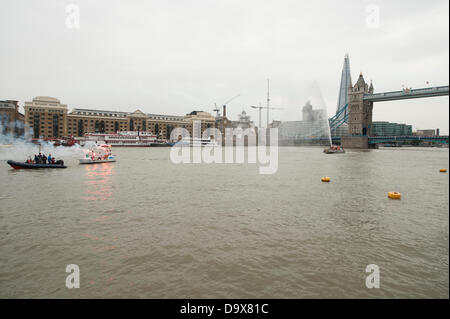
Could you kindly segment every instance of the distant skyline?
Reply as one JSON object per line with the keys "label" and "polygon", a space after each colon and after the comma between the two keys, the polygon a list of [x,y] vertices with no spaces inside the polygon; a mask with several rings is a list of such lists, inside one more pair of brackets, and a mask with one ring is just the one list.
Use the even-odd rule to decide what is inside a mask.
{"label": "distant skyline", "polygon": [[[220,106],[236,94],[242,95],[227,105],[227,116],[234,120],[243,109],[257,122],[259,114],[249,106],[266,102],[266,80],[270,77],[272,105],[286,110],[271,112],[271,120],[301,120],[301,109],[309,99],[315,108],[326,108],[329,116],[335,114],[339,91],[340,79],[345,53],[349,54],[353,85],[361,71],[368,83],[372,80],[376,92],[401,90],[403,86],[415,88],[449,84],[449,2],[445,0],[430,1],[331,1],[265,0],[261,1],[213,0],[129,1],[119,0],[59,1],[3,0],[0,4],[0,99],[19,100],[21,106],[36,96],[50,96],[58,98],[71,109],[83,108],[133,112],[137,109],[147,113],[183,115],[197,109],[213,113],[214,103]],[[440,128],[442,135],[449,132],[449,97],[375,103],[372,120],[412,124],[414,129]],[[79,20],[73,20],[79,8]]]}

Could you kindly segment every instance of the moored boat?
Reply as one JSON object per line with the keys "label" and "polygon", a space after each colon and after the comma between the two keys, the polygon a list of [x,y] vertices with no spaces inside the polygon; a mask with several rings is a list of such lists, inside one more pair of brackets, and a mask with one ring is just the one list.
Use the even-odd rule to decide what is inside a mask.
{"label": "moored boat", "polygon": [[115,147],[148,147],[155,146],[155,144],[162,144],[166,142],[165,140],[158,139],[157,135],[151,133],[146,131],[118,131],[120,132],[107,134],[103,133],[89,133],[85,134],[83,143],[94,142],[98,143],[102,142]]}
{"label": "moored boat", "polygon": [[204,146],[212,147],[216,147],[220,145],[214,139],[208,138],[196,138],[184,137],[178,141],[173,144],[173,146],[188,146],[192,147],[193,146],[197,146],[206,147]]}
{"label": "moored boat", "polygon": [[65,166],[63,161],[61,161],[57,164],[58,163],[52,164],[39,164],[35,163],[19,162],[11,160],[6,161],[12,168],[17,169],[32,169],[51,168],[67,168],[67,166]]}

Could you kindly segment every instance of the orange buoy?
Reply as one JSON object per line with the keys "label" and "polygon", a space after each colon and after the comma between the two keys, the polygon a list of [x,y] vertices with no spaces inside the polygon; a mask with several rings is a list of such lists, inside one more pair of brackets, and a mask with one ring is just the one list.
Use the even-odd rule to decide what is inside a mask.
{"label": "orange buoy", "polygon": [[401,194],[397,192],[388,192],[388,198],[393,199],[401,199]]}
{"label": "orange buoy", "polygon": [[322,177],[321,180],[323,182],[330,182],[331,178],[330,180],[330,177]]}
{"label": "orange buoy", "polygon": [[440,170],[441,173],[446,173],[447,171],[447,169],[443,168],[441,169]]}

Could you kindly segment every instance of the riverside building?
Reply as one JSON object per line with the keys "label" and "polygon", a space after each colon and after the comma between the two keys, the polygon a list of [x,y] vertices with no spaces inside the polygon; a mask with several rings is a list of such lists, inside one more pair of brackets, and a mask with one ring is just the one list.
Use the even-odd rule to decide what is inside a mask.
{"label": "riverside building", "polygon": [[33,138],[53,138],[67,136],[67,105],[61,104],[59,100],[55,98],[44,96],[39,96],[34,98],[31,102],[25,102],[24,108],[25,110],[25,122],[31,130]]}
{"label": "riverside building", "polygon": [[210,113],[202,111],[194,111],[184,116],[153,114],[147,114],[139,110],[132,112],[110,111],[93,109],[75,108],[69,113],[65,104],[61,104],[58,99],[49,97],[36,97],[30,102],[25,102],[25,115],[26,123],[32,130],[34,138],[57,138],[66,136],[81,137],[88,133],[94,133],[109,134],[122,131],[137,131],[150,132],[156,135],[160,139],[170,139],[170,134],[174,128],[183,128],[187,130],[192,137],[193,134],[194,121],[201,121],[201,133],[208,128],[215,127],[216,119]]}
{"label": "riverside building", "polygon": [[19,108],[18,101],[12,100],[0,100],[0,134],[8,134],[12,133],[16,135],[22,135],[24,130],[24,115],[19,112]]}
{"label": "riverside building", "polygon": [[440,132],[439,128],[437,129],[431,129],[417,130],[417,131],[412,134],[416,136],[431,137],[436,136],[440,136]]}
{"label": "riverside building", "polygon": [[411,136],[412,134],[412,126],[410,125],[405,124],[393,123],[382,121],[378,121],[376,122],[372,122],[372,136]]}
{"label": "riverside building", "polygon": [[313,107],[308,100],[302,110],[302,121],[290,121],[280,122],[272,126],[279,128],[279,136],[280,140],[292,141],[319,138],[328,138],[329,131],[328,128],[328,119],[325,109],[313,109]]}

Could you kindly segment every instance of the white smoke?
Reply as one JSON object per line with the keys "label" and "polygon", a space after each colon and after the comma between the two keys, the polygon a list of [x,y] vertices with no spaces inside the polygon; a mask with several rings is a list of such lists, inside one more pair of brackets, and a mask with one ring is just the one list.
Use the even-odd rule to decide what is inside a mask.
{"label": "white smoke", "polygon": [[[66,160],[72,158],[80,158],[83,154],[83,149],[78,143],[71,147],[61,146],[56,146],[51,142],[41,140],[40,145],[31,142],[31,134],[32,130],[20,121],[12,122],[6,125],[4,122],[0,121],[0,160],[9,160],[24,161],[30,157],[34,160],[34,155],[39,153],[39,151],[43,154],[47,155],[51,154],[54,158]],[[17,135],[17,131],[23,134]]]}

